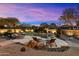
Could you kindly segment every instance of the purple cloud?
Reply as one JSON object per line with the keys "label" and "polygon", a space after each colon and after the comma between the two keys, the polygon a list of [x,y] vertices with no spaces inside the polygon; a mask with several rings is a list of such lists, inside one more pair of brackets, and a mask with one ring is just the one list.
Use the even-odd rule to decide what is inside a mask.
{"label": "purple cloud", "polygon": [[60,7],[49,7],[51,6],[47,7],[37,7],[39,6],[35,7],[31,4],[24,4],[26,5],[20,4],[0,4],[0,17],[14,17],[18,18],[21,22],[43,22],[50,21],[57,20],[60,15],[61,15],[62,11],[64,8]]}

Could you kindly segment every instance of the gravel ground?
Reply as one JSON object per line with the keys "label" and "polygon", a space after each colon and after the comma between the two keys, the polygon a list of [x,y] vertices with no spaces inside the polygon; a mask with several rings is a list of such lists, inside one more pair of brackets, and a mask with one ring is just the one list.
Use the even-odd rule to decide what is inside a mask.
{"label": "gravel ground", "polygon": [[[18,44],[14,44],[4,47],[0,47],[0,55],[3,56],[79,56],[79,49],[73,48],[68,49],[68,50],[63,52],[51,51],[37,50],[28,48],[25,46]],[[25,52],[21,52],[20,50],[22,47],[26,47],[26,51]]]}
{"label": "gravel ground", "polygon": [[[76,47],[71,48],[66,51],[62,52],[52,51],[41,50],[37,50],[29,48],[27,48],[27,47],[22,45],[20,44],[14,44],[16,43],[12,44],[2,47],[0,47],[0,56],[79,56],[79,48],[74,48]],[[23,52],[20,51],[22,47],[25,47],[27,49],[25,50],[27,51]],[[1,39],[0,38],[0,42],[5,41],[7,40]]]}

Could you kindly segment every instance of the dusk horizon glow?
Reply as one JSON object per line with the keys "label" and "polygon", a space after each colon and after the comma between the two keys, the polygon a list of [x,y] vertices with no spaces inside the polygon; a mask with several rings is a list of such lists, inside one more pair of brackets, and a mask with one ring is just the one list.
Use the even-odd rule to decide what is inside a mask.
{"label": "dusk horizon glow", "polygon": [[16,3],[12,4],[14,3],[10,4],[6,3],[3,4],[4,3],[0,4],[0,17],[14,17],[18,18],[21,23],[26,23],[30,24],[39,25],[39,24],[44,22],[49,23],[53,23],[60,24],[60,21],[58,19],[62,14],[63,10],[66,8],[71,8],[79,6],[79,4],[75,3],[77,4],[73,3],[62,3],[64,4],[60,3]]}

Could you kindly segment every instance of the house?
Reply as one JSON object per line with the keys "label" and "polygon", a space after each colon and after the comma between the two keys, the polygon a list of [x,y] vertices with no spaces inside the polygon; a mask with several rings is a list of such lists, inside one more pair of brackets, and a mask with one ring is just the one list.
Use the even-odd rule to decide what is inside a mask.
{"label": "house", "polygon": [[68,26],[66,27],[60,27],[61,29],[61,33],[62,33],[66,35],[72,36],[75,35],[79,35],[79,27],[77,26]]}
{"label": "house", "polygon": [[55,29],[51,29],[47,28],[44,30],[46,30],[48,34],[49,30],[50,32],[55,33],[57,32],[57,29],[53,28]]}

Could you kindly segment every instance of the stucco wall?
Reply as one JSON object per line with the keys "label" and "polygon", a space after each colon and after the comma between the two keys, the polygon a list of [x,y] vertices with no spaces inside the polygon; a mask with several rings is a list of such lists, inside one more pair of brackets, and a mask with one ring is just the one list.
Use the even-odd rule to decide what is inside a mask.
{"label": "stucco wall", "polygon": [[64,33],[68,35],[79,35],[79,30],[63,30]]}

